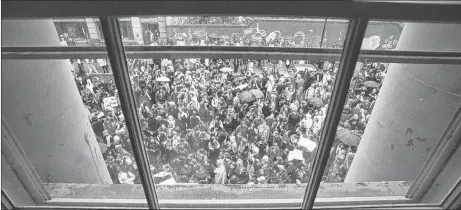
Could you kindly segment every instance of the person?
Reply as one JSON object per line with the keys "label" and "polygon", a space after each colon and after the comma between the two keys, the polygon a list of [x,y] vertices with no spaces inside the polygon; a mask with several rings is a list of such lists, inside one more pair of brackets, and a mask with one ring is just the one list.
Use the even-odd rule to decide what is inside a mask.
{"label": "person", "polygon": [[87,79],[86,82],[86,87],[85,85],[87,92],[88,90],[91,94],[95,95],[94,90],[94,85],[91,80],[92,79]]}
{"label": "person", "polygon": [[64,35],[61,35],[60,38],[60,42],[61,46],[68,46],[66,39],[65,41]]}
{"label": "person", "polygon": [[92,120],[91,124],[93,128],[93,130],[96,136],[97,141],[103,143],[105,143],[103,137],[104,128],[103,121],[98,118],[97,116],[93,116],[91,122]]}
{"label": "person", "polygon": [[118,176],[119,177],[118,179],[120,184],[134,184],[135,177],[133,173],[131,172],[125,172],[121,171]]}
{"label": "person", "polygon": [[226,169],[224,165],[224,160],[222,159],[218,159],[217,162],[217,167],[214,171],[215,177],[214,175],[215,179],[214,183],[217,184],[225,184],[226,182],[226,176],[227,174]]}
{"label": "person", "polygon": [[[304,182],[309,174],[300,172],[301,168],[308,171],[312,155],[302,150],[303,163],[296,160],[288,161],[290,152],[298,149],[297,140],[303,138],[318,141],[321,127],[326,115],[327,105],[317,106],[308,102],[315,97],[327,103],[331,92],[331,83],[325,84],[325,77],[310,81],[305,77],[309,72],[298,74],[292,79],[282,77],[275,71],[267,70],[263,60],[259,63],[263,67],[261,80],[242,71],[244,76],[229,74],[227,79],[219,79],[222,75],[218,68],[232,64],[247,66],[252,62],[254,67],[258,64],[253,61],[233,61],[207,59],[209,65],[205,65],[205,59],[194,62],[183,59],[173,60],[164,59],[163,64],[164,68],[152,68],[146,60],[127,61],[138,64],[128,70],[131,75],[137,75],[139,79],[139,87],[135,85],[134,90],[140,89],[147,92],[152,101],[141,100],[142,92],[137,106],[146,148],[156,170],[171,170],[177,182],[212,183],[293,183]],[[119,170],[115,166],[124,166],[124,159],[128,157],[133,158],[133,153],[121,113],[121,107],[114,106],[109,109],[97,105],[102,97],[113,96],[117,97],[113,80],[103,81],[103,89],[94,83],[86,75],[76,75],[84,102],[92,115],[97,116],[103,110],[105,115],[98,117],[103,123],[103,135],[109,147],[103,156],[107,164],[111,166],[111,178],[118,181]],[[363,135],[363,131],[379,91],[359,88],[350,92],[340,123],[341,128],[358,129],[358,135]],[[248,101],[240,100],[239,93],[256,88],[264,92],[264,96],[258,100],[252,99]],[[95,128],[97,135],[101,136],[101,125],[96,126],[97,119],[90,117]],[[168,77],[171,83],[160,84],[154,81],[159,77]],[[248,88],[243,90],[230,88],[247,83]],[[130,175],[125,171],[126,175],[121,174],[122,181],[129,182]],[[334,175],[344,179],[345,175],[342,170]],[[353,158],[354,151],[347,150],[347,157]],[[336,72],[328,72],[324,75],[330,74],[333,79]],[[235,80],[242,76],[244,80]],[[309,87],[303,91],[309,81]],[[289,162],[296,162],[291,167]],[[286,179],[286,173],[291,176]],[[93,88],[95,95],[90,92]],[[177,171],[172,169],[179,166]],[[292,70],[291,64],[287,67]]]}
{"label": "person", "polygon": [[102,68],[103,69],[103,73],[109,73],[108,65],[106,59],[97,59],[97,63],[99,63],[99,64]]}

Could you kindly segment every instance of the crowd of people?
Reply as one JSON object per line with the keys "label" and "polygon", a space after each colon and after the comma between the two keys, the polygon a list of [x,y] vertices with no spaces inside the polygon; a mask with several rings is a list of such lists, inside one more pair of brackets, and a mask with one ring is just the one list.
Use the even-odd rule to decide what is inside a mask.
{"label": "crowd of people", "polygon": [[[266,183],[306,183],[308,179],[336,74],[338,63],[330,62],[310,62],[315,69],[300,69],[295,66],[309,61],[228,60],[200,59],[154,60],[130,60],[130,71],[143,133],[143,139],[151,165],[152,173],[169,172],[177,183],[257,184]],[[90,112],[90,120],[114,183],[140,183],[139,174],[134,159],[130,140],[118,99],[117,90],[112,79],[100,79],[90,76],[83,71],[76,70],[75,79],[85,105]],[[375,63],[366,63],[352,81],[350,92],[338,130],[349,130],[361,138],[385,74],[385,65]],[[337,139],[330,156],[329,166],[325,171],[324,182],[343,182],[353,158],[358,144],[349,145]]]}

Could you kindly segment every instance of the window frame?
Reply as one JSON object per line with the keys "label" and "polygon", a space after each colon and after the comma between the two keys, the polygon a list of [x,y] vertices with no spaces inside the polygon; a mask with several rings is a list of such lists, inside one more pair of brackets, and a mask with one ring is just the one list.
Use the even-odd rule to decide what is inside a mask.
{"label": "window frame", "polygon": [[[290,13],[299,15],[311,13],[315,15],[334,17],[345,17],[351,19],[358,18],[362,18],[366,20],[373,18],[386,19],[419,20],[433,21],[438,20],[455,21],[458,16],[450,12],[460,8],[460,6],[445,5],[441,4],[432,5],[402,3],[374,3],[361,1],[363,2],[357,2],[339,3],[346,8],[335,6],[333,10],[325,11],[320,11],[322,7],[331,6],[339,2],[328,3],[308,2],[297,2],[293,5],[302,4],[310,5],[307,10],[302,12],[299,8]],[[460,109],[459,107],[454,117],[442,135],[438,143],[438,147],[434,149],[425,165],[426,166],[420,174],[408,195],[413,203],[408,204],[409,208],[418,206],[425,207],[435,207],[455,205],[461,199],[452,197],[458,195],[461,189],[460,179],[449,192],[440,205],[426,204],[418,204],[422,197],[427,195],[428,189],[432,187],[433,181],[450,161],[452,161],[452,156],[455,152],[454,144],[459,146],[458,140],[460,136]],[[125,92],[120,96],[122,103],[127,103],[130,107],[123,110],[127,120],[127,124],[132,123],[129,127],[130,136],[133,137],[140,135],[139,122],[137,118],[136,112],[132,113],[133,98],[133,93],[129,84],[129,78],[127,81],[126,59],[119,60],[125,57],[123,46],[120,48],[122,44],[120,34],[114,36],[113,30],[108,29],[117,29],[117,24],[112,21],[118,17],[110,17],[103,26],[103,30],[112,32],[110,33],[103,33],[107,40],[106,47],[113,50],[108,54],[111,59],[111,63],[114,67],[114,75],[116,83],[119,89],[123,85],[121,89]],[[149,2],[150,5],[161,5],[152,11],[152,7],[148,7],[150,14],[154,12],[160,15],[166,12],[170,14],[174,13],[181,14],[185,14],[185,12],[202,14],[204,9],[200,9],[196,6],[207,8],[213,8],[208,5],[218,5],[218,9],[214,8],[212,14],[220,14],[227,10],[227,13],[238,14],[242,13],[255,14],[286,15],[289,13],[279,9],[277,13],[273,8],[268,10],[252,8],[248,9],[248,5],[255,5],[259,2],[254,2],[250,1],[245,3],[237,2],[233,3],[213,2],[194,2],[194,7],[190,8],[186,6],[179,10],[176,10],[180,4],[191,5],[187,2],[175,2],[165,3]],[[341,78],[347,78],[343,80],[336,79],[333,90],[338,96],[338,100],[331,99],[330,103],[335,102],[340,104],[344,103],[345,97],[341,97],[340,87],[348,87],[350,79],[349,73],[353,72],[358,56],[361,52],[356,45],[362,42],[357,42],[362,35],[358,34],[352,43],[356,43],[355,48],[353,44],[344,46],[343,53],[348,52],[353,52],[345,56],[341,56],[340,73],[345,74]],[[27,8],[33,8],[37,2],[27,2],[27,7],[25,2],[6,2],[7,7],[19,9],[17,10],[6,9],[6,17],[42,17],[51,13],[42,13],[46,10],[52,10],[51,14],[58,16],[54,8],[64,2],[53,2],[52,8],[42,8],[49,3],[39,2],[39,8],[32,10],[32,14]],[[36,196],[41,193],[36,191],[41,187],[34,184],[34,177],[37,178],[33,173],[33,166],[25,164],[28,161],[20,158],[16,159],[10,156],[7,163],[12,166],[16,166],[15,172],[22,183],[21,184],[32,197]],[[78,7],[66,6],[66,10],[57,12],[61,15],[86,16],[93,16],[86,13],[97,12],[94,10],[101,6],[98,2],[70,2]],[[321,151],[329,151],[332,142],[331,137],[326,137],[325,133],[330,129],[336,128],[334,120],[334,114],[342,113],[342,106],[337,106],[333,108],[329,105],[327,117],[331,119],[323,125],[329,129],[322,129]],[[310,197],[311,201],[302,207],[312,207],[318,185],[321,182],[315,178],[323,173],[321,169],[322,164],[317,162],[323,162],[324,158],[328,158],[329,153],[325,154],[319,152],[315,155],[317,164],[313,164],[317,171],[311,178],[310,182],[316,181],[316,185],[305,189],[314,195],[304,194],[305,198]],[[121,9],[133,12],[135,8],[140,8],[146,3],[140,2],[136,2],[132,4],[127,8],[120,5],[126,2],[121,2],[108,4],[105,1],[104,6],[112,9],[97,11],[108,16],[109,14],[116,15],[126,15],[126,11],[122,11]],[[148,171],[143,164],[145,165],[147,160],[140,138],[134,138],[137,143],[133,144],[134,149],[136,147],[140,154],[135,158],[141,171]],[[448,64],[450,59],[443,60],[437,57],[437,53],[429,53],[421,56],[433,61],[436,60],[440,63]],[[5,136],[2,128],[2,146],[5,139],[10,142],[15,135]],[[385,11],[396,6],[398,13],[388,14]],[[19,144],[18,147],[8,147],[5,151],[11,150],[17,152],[21,150]],[[46,201],[34,198],[34,203],[39,204],[51,203]],[[139,15],[149,12],[144,8],[136,13]],[[274,3],[270,2],[263,6],[264,9],[267,5],[278,5],[282,6],[281,3]],[[19,176],[24,170],[29,173],[25,178]],[[386,55],[396,56],[397,52],[387,51]],[[417,14],[418,12],[427,9],[433,12]],[[432,11],[444,10],[449,12],[437,14]],[[150,197],[154,200],[153,196],[148,196],[147,200],[150,202],[150,208],[155,201],[149,201]],[[52,50],[51,54],[55,53],[50,57],[57,58],[57,52]],[[90,7],[90,10],[85,12],[88,8],[87,4],[94,4],[96,7]],[[353,208],[359,206],[366,208],[366,205],[352,204]],[[201,206],[196,203],[196,205],[189,203],[187,207],[192,207]],[[143,183],[149,183],[149,178],[143,178]],[[346,40],[351,38],[352,30],[348,30],[349,35]],[[353,25],[356,31],[358,26],[363,27],[363,24]],[[378,203],[370,206],[376,206],[387,207]],[[240,10],[242,5],[247,5],[242,12]],[[81,53],[77,56],[87,56],[89,54]],[[459,57],[454,59],[456,63],[459,64]],[[3,159],[3,153],[7,154],[2,147],[2,161]],[[17,57],[24,51],[20,52],[15,52]],[[148,187],[148,190],[155,190],[155,187]],[[32,180],[32,183],[24,182],[24,180]],[[176,53],[186,50],[180,48]],[[299,50],[308,52],[309,49],[301,49]],[[167,10],[158,10],[163,6]],[[14,164],[14,160],[18,162],[19,166]],[[245,48],[242,48],[241,52],[235,55],[241,54]],[[341,206],[348,202],[340,202]],[[84,11],[80,6],[85,5]],[[172,56],[175,52],[170,50]],[[89,202],[84,204],[92,206]],[[101,16],[101,21],[106,18]],[[99,51],[98,56],[103,56]],[[191,54],[189,51],[183,54]],[[221,53],[218,57],[224,57]],[[285,5],[283,8],[291,7]],[[304,11],[306,7],[301,7]],[[27,10],[27,15],[23,13]],[[2,50],[7,49],[2,46]],[[44,52],[39,52],[36,54],[41,54]],[[378,61],[380,57],[375,57]],[[322,160],[317,159],[321,156]],[[366,11],[366,13],[360,11],[362,10]],[[25,154],[17,153],[23,155],[25,158]],[[391,208],[396,206],[387,206]],[[202,51],[207,49],[201,48]],[[2,56],[5,55],[2,51]],[[10,194],[6,193],[7,197]],[[75,15],[72,13],[79,13]],[[339,206],[333,205],[337,208]],[[404,205],[399,207],[406,207]],[[405,8],[410,10],[404,10]]]}

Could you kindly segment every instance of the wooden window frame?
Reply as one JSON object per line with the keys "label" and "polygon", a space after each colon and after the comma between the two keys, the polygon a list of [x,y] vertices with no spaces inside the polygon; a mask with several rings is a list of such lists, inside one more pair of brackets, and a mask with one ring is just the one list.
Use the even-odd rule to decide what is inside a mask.
{"label": "wooden window frame", "polygon": [[[16,190],[11,186],[2,187],[2,199],[9,200],[15,207],[26,208],[62,208],[125,207],[156,208],[160,207],[148,166],[147,157],[140,137],[141,132],[134,104],[134,96],[130,85],[126,62],[126,57],[130,57],[130,52],[126,53],[122,43],[117,16],[132,15],[136,10],[136,15],[153,15],[176,14],[183,15],[192,13],[214,15],[230,14],[279,15],[306,15],[346,18],[351,20],[344,48],[342,52],[341,61],[325,123],[323,127],[320,144],[313,167],[314,169],[303,200],[288,200],[271,202],[264,200],[162,200],[162,208],[210,208],[223,206],[224,208],[241,207],[269,208],[275,205],[280,208],[298,206],[304,208],[312,208],[320,186],[320,182],[332,144],[334,136],[331,131],[336,129],[343,107],[352,74],[360,53],[372,59],[380,60],[380,56],[389,58],[383,62],[396,62],[407,63],[426,63],[460,64],[459,52],[411,52],[407,54],[394,51],[359,51],[368,20],[372,19],[424,21],[459,21],[459,14],[453,12],[461,10],[461,5],[400,3],[392,2],[369,2],[365,1],[349,2],[295,2],[291,5],[286,2],[270,2],[262,4],[253,1],[237,2],[193,2],[193,8],[190,2],[127,2],[104,3],[105,10],[96,10],[102,6],[99,2],[69,2],[65,2],[66,9],[59,11],[55,8],[63,2],[34,2],[8,1],[2,3],[3,8],[7,7],[2,16],[12,18],[62,16],[66,15],[79,16],[100,16],[108,52],[104,54],[98,48],[84,47],[83,52],[67,51],[64,57],[59,55],[64,48],[52,48],[48,51],[42,49],[2,47],[4,59],[17,59],[36,56],[42,59],[62,59],[66,56],[108,56],[114,69],[114,78],[120,93],[120,97],[130,136],[134,139],[133,148],[144,188],[146,200],[117,199],[117,201],[106,199],[69,199],[51,198],[37,174],[2,118],[2,160],[12,169],[8,171],[16,175]],[[378,207],[389,208],[421,207],[434,208],[457,207],[460,203],[461,179],[458,178],[451,189],[437,189],[436,180],[442,176],[454,176],[446,171],[449,164],[456,164],[454,157],[460,156],[459,147],[461,136],[461,106],[446,128],[419,175],[405,196],[355,198],[348,197],[317,200],[315,208],[374,208]],[[269,51],[277,52],[278,48],[236,48],[216,47],[214,53],[220,52],[216,57],[238,57],[246,53],[248,57],[267,56]],[[302,49],[296,50],[290,49],[285,55],[281,52],[277,53],[279,57],[305,57],[314,51],[324,56],[330,53],[338,59],[338,52],[321,49]],[[181,48],[164,47],[171,57],[176,55],[189,56],[199,54],[204,57],[209,56],[211,51],[205,47],[197,47],[196,52],[188,51],[186,47]],[[135,56],[162,55],[154,48],[140,47]],[[420,203],[432,193],[446,193],[442,200],[429,203]],[[15,194],[19,186],[27,195]],[[409,54],[414,56],[411,62],[406,61]],[[387,12],[391,9],[398,9],[396,13]],[[143,8],[147,3],[151,6]],[[321,9],[331,7],[331,10]]]}

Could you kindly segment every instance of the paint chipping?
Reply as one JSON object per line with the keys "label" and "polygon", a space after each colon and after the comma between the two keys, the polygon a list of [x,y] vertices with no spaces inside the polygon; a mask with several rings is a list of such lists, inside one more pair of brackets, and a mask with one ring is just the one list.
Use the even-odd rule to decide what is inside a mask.
{"label": "paint chipping", "polygon": [[414,142],[413,139],[411,139],[407,142],[406,146],[414,146]]}
{"label": "paint chipping", "polygon": [[412,134],[414,133],[412,132],[416,131],[411,129],[412,128],[407,128],[406,133],[405,131],[405,135]]}
{"label": "paint chipping", "polygon": [[421,142],[423,142],[427,139],[426,138],[422,139],[420,137],[416,137],[415,139]]}
{"label": "paint chipping", "polygon": [[30,113],[26,113],[23,117],[24,120],[26,120],[26,123],[30,126],[32,126],[32,122],[30,118],[31,114]]}

